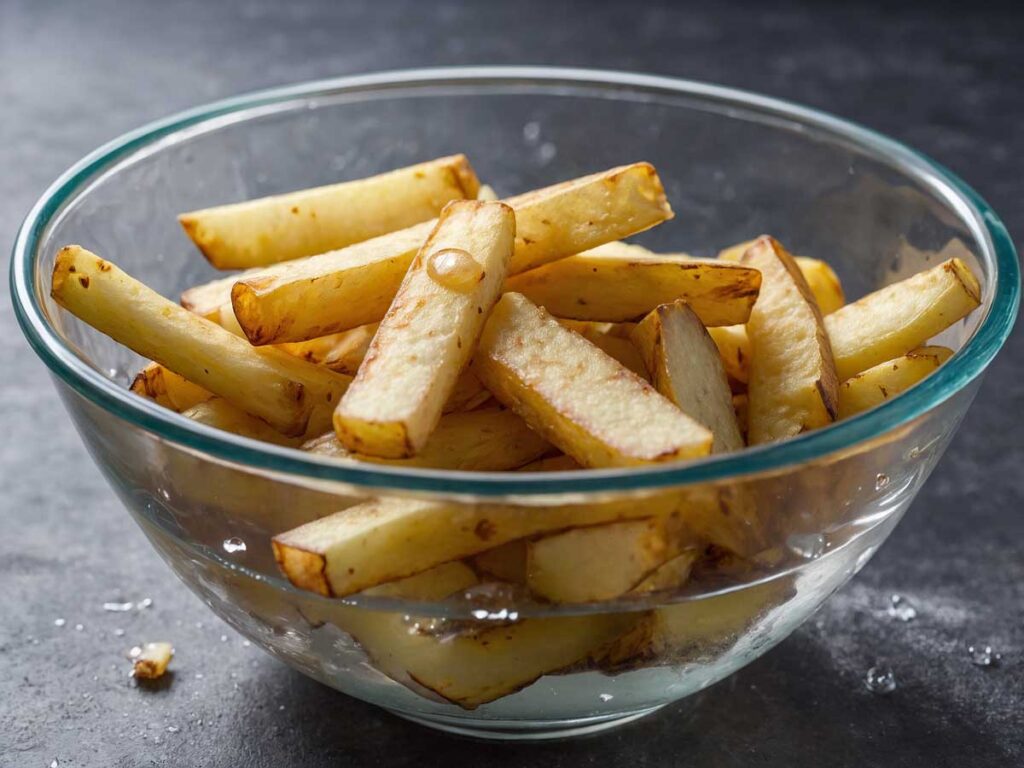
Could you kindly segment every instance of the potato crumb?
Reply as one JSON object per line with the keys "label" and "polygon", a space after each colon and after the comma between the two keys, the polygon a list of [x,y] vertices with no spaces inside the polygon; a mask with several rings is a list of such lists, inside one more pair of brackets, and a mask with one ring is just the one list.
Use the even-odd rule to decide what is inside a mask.
{"label": "potato crumb", "polygon": [[150,679],[156,679],[162,676],[166,671],[170,661],[174,654],[174,650],[171,644],[166,642],[150,642],[145,644],[140,648],[133,648],[131,655],[133,659],[133,676],[137,678]]}

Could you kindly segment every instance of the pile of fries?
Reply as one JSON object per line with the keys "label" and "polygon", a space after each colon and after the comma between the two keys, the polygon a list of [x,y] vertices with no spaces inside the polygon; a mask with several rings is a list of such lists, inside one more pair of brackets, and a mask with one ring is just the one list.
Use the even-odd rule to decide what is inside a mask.
{"label": "pile of fries", "polygon": [[[794,256],[768,236],[724,249],[715,260],[654,252],[622,240],[673,218],[657,171],[646,162],[624,166],[498,201],[460,154],[360,180],[183,214],[179,221],[198,248],[217,268],[245,270],[185,291],[178,304],[158,295],[104,258],[72,244],[57,253],[51,294],[63,308],[151,361],[138,375],[131,390],[195,421],[241,435],[347,462],[475,471],[581,470],[686,461],[789,438],[863,412],[908,389],[942,365],[953,352],[927,343],[980,305],[980,285],[958,257],[847,304],[839,279],[826,262]],[[535,600],[574,604],[680,588],[709,553],[752,559],[765,544],[755,499],[729,490],[534,510],[398,498],[374,498],[275,536],[272,543],[281,570],[295,585],[331,597],[363,592],[432,600],[484,585],[502,584]],[[441,640],[427,631],[411,631],[394,616],[348,616],[350,629],[381,669],[470,707],[512,692],[541,674],[597,657],[612,665],[651,654],[672,621],[657,612],[643,617],[609,614],[560,619],[556,643],[544,618],[510,623]],[[730,625],[752,616],[748,595],[686,627]]]}

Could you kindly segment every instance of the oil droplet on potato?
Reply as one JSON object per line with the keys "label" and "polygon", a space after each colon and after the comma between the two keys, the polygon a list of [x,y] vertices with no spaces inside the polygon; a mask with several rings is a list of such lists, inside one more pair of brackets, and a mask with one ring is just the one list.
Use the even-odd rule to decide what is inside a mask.
{"label": "oil droplet on potato", "polygon": [[454,248],[447,248],[432,253],[427,259],[427,270],[430,277],[438,283],[453,290],[466,291],[483,279],[484,271],[481,265],[465,250]]}

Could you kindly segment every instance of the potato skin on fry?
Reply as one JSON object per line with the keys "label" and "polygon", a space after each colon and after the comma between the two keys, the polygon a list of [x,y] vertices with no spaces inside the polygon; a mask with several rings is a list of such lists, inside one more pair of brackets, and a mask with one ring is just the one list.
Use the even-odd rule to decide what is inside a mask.
{"label": "potato skin on fry", "polygon": [[[389,310],[380,325],[355,378],[334,412],[334,425],[339,441],[353,452],[385,458],[403,458],[416,455],[426,443],[475,348],[480,333],[503,284],[513,246],[515,219],[512,209],[501,202],[464,201],[449,204],[409,270]],[[459,271],[449,275],[438,273],[439,265],[451,265]]]}
{"label": "potato skin on fry", "polygon": [[506,293],[495,307],[482,336],[473,369],[498,400],[521,415],[526,422],[555,445],[587,467],[628,466],[704,456],[710,451],[712,436],[707,429],[693,421],[644,381],[519,294]]}
{"label": "potato skin on fry", "polygon": [[432,219],[450,200],[475,199],[479,186],[475,173],[463,154],[434,160],[366,178],[182,214],[178,219],[185,231],[213,266],[223,270],[257,267],[334,250]]}
{"label": "potato skin on fry", "polygon": [[766,236],[757,240],[744,254],[743,262],[761,271],[763,278],[760,295],[747,324],[752,351],[748,384],[749,406],[748,442],[752,445],[788,438],[835,421],[838,405],[838,383],[830,345],[817,304],[800,270],[793,259],[777,241]]}
{"label": "potato skin on fry", "polygon": [[939,346],[927,346],[913,350],[906,355],[877,365],[843,382],[839,391],[839,419],[847,418],[870,409],[902,393],[937,370],[953,354],[951,349]]}

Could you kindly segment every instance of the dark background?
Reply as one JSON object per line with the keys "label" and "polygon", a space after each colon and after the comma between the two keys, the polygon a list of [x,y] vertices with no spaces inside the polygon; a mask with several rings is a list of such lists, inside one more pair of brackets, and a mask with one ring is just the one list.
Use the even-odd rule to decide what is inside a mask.
{"label": "dark background", "polygon": [[[868,568],[781,646],[691,704],[681,704],[609,735],[564,744],[511,747],[470,742],[430,732],[321,687],[248,646],[172,577],[121,508],[89,459],[57,401],[44,369],[21,339],[4,289],[0,304],[0,766],[177,766],[478,765],[911,766],[1010,766],[1024,762],[1024,592],[1022,444],[1015,430],[1024,400],[1024,357],[1018,333],[992,367],[977,403],[938,469],[894,535]],[[868,125],[917,147],[965,177],[1001,214],[1014,236],[1024,232],[1024,51],[1024,12],[976,3],[899,5],[718,3],[666,4],[535,2],[494,3],[370,2],[125,3],[0,0],[0,246],[12,243],[19,220],[55,176],[87,151],[128,129],[198,103],[265,86],[382,69],[455,64],[555,64],[645,71],[728,84],[809,104]],[[153,693],[129,688],[123,651],[137,641],[170,637],[178,650],[172,683]],[[865,691],[864,674],[876,661],[893,666],[899,689],[885,698]],[[1000,666],[984,670],[968,662],[967,643],[991,644],[1004,655]],[[907,624],[885,616],[893,591],[910,597],[920,616]],[[104,601],[153,599],[151,609],[124,614],[104,612]]]}

